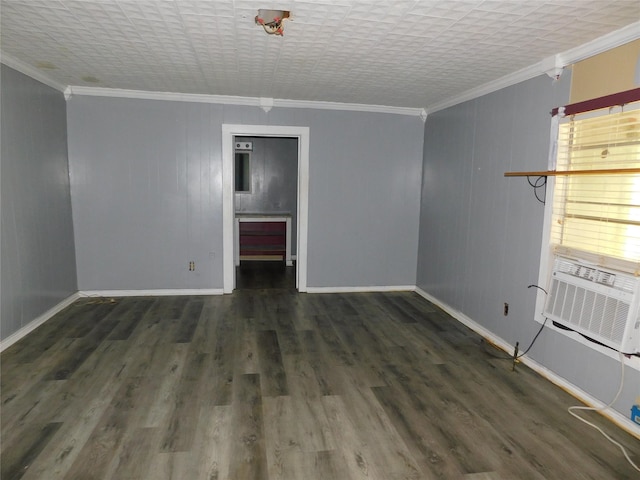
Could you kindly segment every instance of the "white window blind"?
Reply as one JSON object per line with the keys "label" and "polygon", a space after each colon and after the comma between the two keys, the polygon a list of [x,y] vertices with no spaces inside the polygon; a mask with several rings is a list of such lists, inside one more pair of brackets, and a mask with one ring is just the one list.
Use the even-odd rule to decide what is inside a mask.
{"label": "white window blind", "polygon": [[[556,253],[587,260],[593,263],[635,273],[640,273],[640,174],[633,173],[613,174],[608,173],[593,175],[569,175],[556,177],[554,194],[551,242]],[[636,105],[635,109],[588,118],[576,116],[559,125],[556,169],[560,171],[591,170],[602,170],[640,168],[640,108]]]}

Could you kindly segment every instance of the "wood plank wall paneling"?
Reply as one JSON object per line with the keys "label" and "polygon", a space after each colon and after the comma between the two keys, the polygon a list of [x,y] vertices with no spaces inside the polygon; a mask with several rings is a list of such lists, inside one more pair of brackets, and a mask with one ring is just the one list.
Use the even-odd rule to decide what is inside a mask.
{"label": "wood plank wall paneling", "polygon": [[[632,479],[638,476],[619,451],[597,432],[572,418],[565,409],[577,401],[521,364],[512,372],[511,362],[462,325],[414,293],[299,294],[292,290],[253,288],[218,297],[123,298],[115,300],[81,299],[1,354],[2,449],[0,474],[3,479],[260,479],[447,479],[480,480],[581,478],[588,479]],[[640,442],[597,415],[584,413],[625,446],[635,461],[640,461]]]}
{"label": "wood plank wall paneling", "polygon": [[2,230],[0,312],[0,333],[3,340],[23,328],[78,290],[74,231],[72,213],[68,153],[67,105],[64,94],[3,64],[0,67],[0,103],[2,107],[0,134],[2,141],[2,177],[0,225]]}

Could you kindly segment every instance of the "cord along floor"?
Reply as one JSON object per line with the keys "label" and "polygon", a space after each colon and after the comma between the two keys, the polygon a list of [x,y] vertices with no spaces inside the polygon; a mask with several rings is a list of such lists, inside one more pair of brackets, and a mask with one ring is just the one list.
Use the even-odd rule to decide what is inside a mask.
{"label": "cord along floor", "polygon": [[[473,480],[554,479],[632,479],[638,476],[616,448],[594,430],[571,417],[565,409],[577,401],[521,364],[512,372],[510,361],[500,359],[477,335],[414,293],[299,294],[292,290],[248,289],[217,297],[131,297],[114,300],[81,299],[2,354],[1,479],[228,479],[232,480],[319,479],[452,479]],[[585,415],[620,441],[636,461],[640,458],[640,442],[599,416],[586,411]]]}

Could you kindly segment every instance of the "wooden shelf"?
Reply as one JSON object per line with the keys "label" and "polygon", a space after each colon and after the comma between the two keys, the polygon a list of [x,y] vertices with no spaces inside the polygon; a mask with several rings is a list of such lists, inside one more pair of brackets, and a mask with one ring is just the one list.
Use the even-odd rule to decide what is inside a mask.
{"label": "wooden shelf", "polygon": [[624,169],[609,169],[587,170],[552,171],[541,171],[519,172],[505,172],[504,177],[512,177],[549,176],[563,176],[586,175],[613,175],[640,174],[640,168],[628,168]]}

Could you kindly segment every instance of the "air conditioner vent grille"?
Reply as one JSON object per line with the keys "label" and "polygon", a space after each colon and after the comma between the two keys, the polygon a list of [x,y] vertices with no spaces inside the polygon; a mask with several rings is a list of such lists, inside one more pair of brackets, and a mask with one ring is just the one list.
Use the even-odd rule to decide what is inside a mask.
{"label": "air conditioner vent grille", "polygon": [[618,343],[622,341],[630,308],[629,303],[564,282],[553,278],[551,291],[549,297],[549,313],[570,326],[577,327],[584,333],[588,335],[590,333],[597,337]]}
{"label": "air conditioner vent grille", "polygon": [[621,272],[612,272],[588,265],[584,265],[557,257],[555,263],[544,315],[550,319],[614,349],[625,351],[633,351],[640,350],[640,332],[636,326],[640,318],[638,293],[640,288],[640,279]]}

